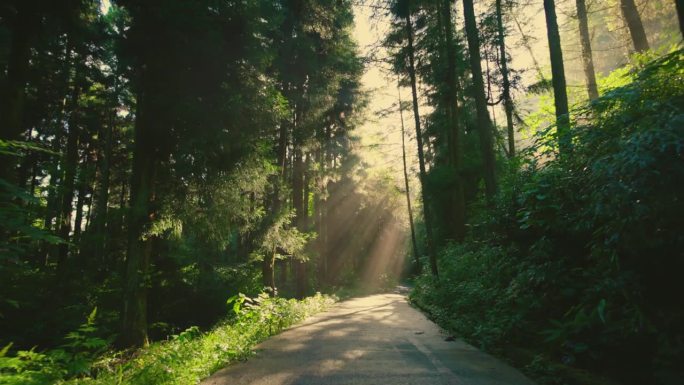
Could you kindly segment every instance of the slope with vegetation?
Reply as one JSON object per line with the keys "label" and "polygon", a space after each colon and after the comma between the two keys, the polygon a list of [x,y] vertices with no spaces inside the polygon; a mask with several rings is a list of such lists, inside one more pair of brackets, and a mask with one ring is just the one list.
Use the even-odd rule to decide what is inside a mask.
{"label": "slope with vegetation", "polygon": [[473,208],[472,226],[463,242],[450,244],[442,248],[440,281],[424,274],[417,282],[411,299],[451,330],[485,348],[510,356],[545,377],[546,382],[553,383],[560,373],[574,378],[578,375],[552,363],[559,362],[611,377],[623,383],[647,383],[681,367],[684,314],[677,297],[684,289],[677,275],[683,265],[682,181],[684,177],[684,54],[681,50],[614,75],[627,85],[603,90],[603,96],[579,110],[573,129],[573,156],[549,159],[550,137],[541,134],[528,154],[502,172],[501,191],[492,207]]}

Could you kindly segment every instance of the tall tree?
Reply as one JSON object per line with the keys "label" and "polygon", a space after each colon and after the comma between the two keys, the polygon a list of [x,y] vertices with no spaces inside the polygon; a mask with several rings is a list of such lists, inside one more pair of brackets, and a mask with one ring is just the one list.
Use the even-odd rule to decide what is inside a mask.
{"label": "tall tree", "polygon": [[514,131],[513,114],[514,107],[511,95],[511,86],[505,39],[505,29],[503,19],[502,0],[496,0],[496,12],[500,67],[502,79],[503,95],[504,108],[507,122],[508,153],[509,157],[514,157],[516,152]]}
{"label": "tall tree", "polygon": [[649,50],[649,45],[648,40],[644,29],[643,24],[634,0],[620,0],[620,5],[621,11],[627,25],[635,51],[640,53]]}
{"label": "tall tree", "polygon": [[406,155],[405,140],[405,129],[400,85],[398,81],[397,86],[400,118],[401,124],[401,135],[402,159],[404,182],[407,205],[407,210],[409,218],[409,223],[412,247],[417,272],[420,273],[421,267],[419,251],[416,238],[410,192]]}
{"label": "tall tree", "polygon": [[418,97],[416,72],[415,68],[414,39],[413,27],[411,17],[411,4],[406,0],[406,8],[404,13],[405,27],[407,41],[408,71],[412,94],[412,100],[417,147],[419,164],[424,221],[426,230],[426,241],[431,271],[434,276],[438,277],[437,257],[434,242],[432,223],[432,218],[428,196],[426,174],[427,176],[423,142],[423,134],[421,128]]}
{"label": "tall tree", "polygon": [[79,140],[81,135],[80,128],[78,102],[81,95],[80,73],[80,69],[77,68],[74,76],[72,93],[70,99],[70,116],[68,120],[68,127],[66,149],[62,162],[63,174],[61,179],[62,181],[60,188],[61,204],[59,230],[59,236],[67,242],[59,245],[58,260],[58,264],[61,268],[66,261],[69,250],[69,242],[70,236],[72,219],[73,203],[75,188],[78,163],[78,154]]}
{"label": "tall tree", "polygon": [[97,189],[93,192],[95,197],[94,208],[91,205],[93,230],[100,238],[95,245],[96,249],[95,256],[104,262],[109,236],[106,231],[108,226],[108,210],[111,180],[111,169],[114,146],[114,128],[116,120],[116,115],[113,107],[111,112],[109,112],[106,124],[101,125],[99,136],[98,160],[99,176],[97,183]]}
{"label": "tall tree", "polygon": [[[304,195],[305,191],[305,167],[304,154],[302,150],[302,139],[295,139],[293,154],[292,181],[292,203],[296,216],[296,228],[302,232],[307,232],[307,203]],[[296,297],[301,298],[305,297],[306,287],[306,277],[305,262],[300,260],[294,261],[295,273]],[[297,128],[296,121],[293,126],[296,131]]]}
{"label": "tall tree", "polygon": [[[287,148],[289,132],[288,128],[289,124],[287,119],[283,119],[279,122],[277,145],[275,149],[276,154],[276,165],[278,169],[277,173],[271,177],[273,187],[272,198],[270,204],[271,216],[275,222],[283,215],[283,197],[281,197],[281,189],[285,182]],[[265,287],[270,287],[272,293],[276,293],[275,270],[276,254],[277,250],[274,246],[264,257],[262,264],[262,282]]]}
{"label": "tall tree", "polygon": [[463,146],[462,142],[463,134],[459,118],[459,108],[458,103],[459,83],[457,79],[457,69],[456,46],[454,39],[454,33],[451,2],[447,0],[442,0],[440,10],[444,33],[444,51],[446,55],[446,74],[445,78],[447,127],[446,128],[447,136],[448,158],[454,174],[453,178],[454,182],[451,194],[451,213],[452,218],[451,225],[451,235],[457,240],[461,240],[465,235],[465,227],[466,213],[463,180],[461,176],[461,170],[463,154]]}
{"label": "tall tree", "polygon": [[579,27],[579,32],[582,54],[582,59],[588,95],[590,100],[598,99],[599,94],[596,79],[591,44],[591,40],[589,30],[587,9],[585,0],[576,0],[576,4]]}
{"label": "tall tree", "polygon": [[473,90],[477,115],[478,133],[480,140],[480,147],[483,159],[485,190],[487,199],[491,202],[497,190],[495,171],[496,165],[496,161],[494,149],[494,136],[492,124],[489,115],[486,95],[481,63],[480,46],[477,23],[473,4],[473,0],[463,0],[463,4],[466,36],[468,44],[469,58],[473,81]]}
{"label": "tall tree", "polygon": [[[178,52],[187,46],[181,44],[182,35],[193,22],[198,22],[193,18],[187,18],[172,27],[164,16],[173,9],[180,10],[180,4],[171,2],[156,6],[152,3],[138,4],[134,2],[125,2],[132,17],[132,23],[126,43],[131,59],[136,65],[134,69],[135,92],[136,96],[133,157],[130,184],[129,210],[127,217],[127,246],[125,263],[123,293],[122,328],[119,339],[122,346],[140,346],[148,343],[147,325],[149,273],[155,236],[149,232],[158,215],[158,206],[161,199],[160,182],[161,166],[166,160],[175,133],[170,130],[179,111],[175,110],[176,103],[180,103],[178,90],[181,86],[178,73],[191,66],[188,62],[166,62],[167,55],[171,52]],[[173,35],[170,28],[175,28]]]}
{"label": "tall tree", "polygon": [[[12,301],[0,301],[0,312],[16,326],[0,329],[0,339],[22,335],[16,346],[56,344],[94,300],[102,310],[119,314],[105,328],[120,328],[120,346],[138,346],[147,343],[148,323],[169,321],[178,306],[194,298],[219,298],[242,283],[225,275],[216,280],[221,266],[253,279],[263,272],[265,286],[274,287],[274,255],[296,253],[308,246],[301,231],[317,230],[328,238],[334,203],[326,203],[330,187],[345,173],[344,185],[351,186],[354,166],[348,134],[355,124],[354,116],[361,104],[360,79],[363,67],[351,34],[353,14],[350,1],[326,0],[238,1],[118,0],[107,6],[95,0],[46,1],[42,0],[5,0],[0,2],[0,145],[2,176],[37,199],[33,199],[13,188],[0,191],[0,261],[8,256],[22,263],[0,266],[0,288],[0,298],[21,298],[22,307],[5,313]],[[274,241],[260,271],[248,258],[262,253],[268,240],[259,239],[261,229],[272,230],[278,220],[284,237]],[[183,321],[206,324],[223,315],[223,300],[209,311],[187,316]],[[49,291],[29,290],[38,275],[45,282],[63,282],[59,305]],[[5,158],[6,140],[28,141],[32,145],[20,147],[21,160]],[[300,294],[312,290],[310,272],[299,270]],[[293,207],[291,176],[298,174],[297,207]],[[98,297],[102,287],[123,300],[119,303]],[[29,332],[17,331],[30,315],[37,326]],[[36,319],[34,309],[46,302],[53,306]],[[171,291],[178,295],[173,305],[159,300]],[[349,205],[348,218],[356,219],[358,206]],[[313,222],[308,212],[311,195],[316,209]],[[186,278],[211,284],[188,286]],[[190,278],[185,267],[199,274]],[[341,188],[336,200],[350,190]],[[33,151],[34,145],[51,151]],[[294,211],[298,222],[289,223]],[[55,234],[70,242],[61,244]]]}
{"label": "tall tree", "polygon": [[554,0],[544,0],[544,6],[546,21],[552,73],[552,81],[554,93],[554,101],[556,118],[557,132],[559,144],[559,152],[563,155],[569,153],[571,149],[571,136],[569,124],[569,110],[565,76],[563,56]]}
{"label": "tall tree", "polygon": [[[157,172],[159,165],[157,139],[162,133],[155,119],[156,114],[163,114],[163,110],[155,109],[159,105],[152,100],[158,96],[150,89],[141,88],[138,93],[135,129],[135,141],[130,192],[130,208],[128,216],[128,246],[126,254],[126,261],[124,289],[124,302],[122,318],[122,331],[120,337],[122,346],[140,346],[148,343],[147,326],[147,282],[152,251],[152,239],[144,233],[150,226],[156,215],[154,208]],[[145,79],[147,75],[144,70],[140,79],[144,84],[152,80]]]}

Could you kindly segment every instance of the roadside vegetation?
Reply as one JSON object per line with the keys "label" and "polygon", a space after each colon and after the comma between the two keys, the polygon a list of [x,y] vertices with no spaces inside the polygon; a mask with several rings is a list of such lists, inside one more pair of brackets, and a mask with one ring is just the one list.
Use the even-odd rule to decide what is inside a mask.
{"label": "roadside vegetation", "polygon": [[241,294],[228,299],[227,307],[232,315],[206,332],[195,326],[138,350],[109,351],[107,341],[98,333],[96,311],[92,312],[86,323],[65,337],[64,344],[55,349],[45,351],[27,350],[8,356],[9,345],[0,353],[0,384],[14,385],[49,384],[78,385],[94,384],[167,385],[190,385],[195,384],[231,362],[248,358],[253,354],[253,347],[265,339],[325,309],[335,302],[336,298],[319,294],[302,300],[274,298],[265,293],[251,299]]}
{"label": "roadside vegetation", "polygon": [[600,98],[577,109],[573,126],[573,151],[568,156],[550,157],[554,135],[544,131],[537,136],[536,143],[514,161],[503,165],[500,190],[491,208],[482,202],[473,203],[473,217],[465,241],[444,246],[439,256],[440,279],[424,273],[418,280],[410,299],[446,328],[486,350],[508,357],[545,384],[651,383],[664,380],[681,370],[684,311],[678,298],[684,287],[678,276],[684,267],[684,216],[683,184],[684,178],[684,51],[678,50],[657,59],[639,58],[628,68],[618,70],[604,82],[621,86],[604,87]]}

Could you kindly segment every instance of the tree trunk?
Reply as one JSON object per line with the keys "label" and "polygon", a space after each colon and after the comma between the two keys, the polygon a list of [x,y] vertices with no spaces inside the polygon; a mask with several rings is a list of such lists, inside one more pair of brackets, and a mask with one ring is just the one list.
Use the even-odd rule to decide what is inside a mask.
{"label": "tree trunk", "polygon": [[586,82],[588,95],[590,100],[594,100],[598,98],[599,94],[597,86],[590,37],[589,31],[587,10],[585,0],[576,0],[577,13],[579,25],[579,31],[582,54],[582,59]]}
{"label": "tree trunk", "polygon": [[320,221],[318,238],[319,240],[320,264],[321,264],[319,275],[319,282],[321,287],[326,286],[328,282],[329,264],[329,256],[327,251],[328,235],[328,204],[327,200],[319,199],[320,203]]}
{"label": "tree trunk", "polygon": [[279,272],[278,283],[281,287],[283,287],[287,285],[288,275],[288,268],[289,264],[288,259],[283,259],[278,263],[281,267]]}
{"label": "tree trunk", "polygon": [[[48,188],[47,205],[44,220],[44,228],[48,230],[53,229],[53,220],[59,216],[60,196],[58,189],[61,183],[61,178],[63,173],[55,156],[55,161],[50,162],[48,169],[50,179]],[[64,122],[63,122],[66,111],[67,97],[64,97],[60,104],[61,105],[55,118],[54,135],[51,145],[51,149],[53,153],[61,153]],[[70,78],[70,72],[74,65],[70,57],[72,51],[69,43],[67,41],[63,57],[64,67],[62,71],[65,75],[66,83]],[[52,248],[50,245],[45,245],[45,251]],[[54,229],[58,228],[59,223],[56,223]]]}
{"label": "tree trunk", "polygon": [[276,253],[274,249],[270,254],[264,256],[264,260],[262,264],[262,282],[263,286],[271,289],[271,293],[275,294],[275,265]]}
{"label": "tree trunk", "polygon": [[120,191],[118,198],[118,214],[117,218],[119,226],[118,232],[123,232],[124,228],[125,221],[127,218],[125,210],[129,196],[130,192],[127,190],[129,186],[127,182],[129,178],[127,177],[129,173],[127,169],[123,168],[122,167],[120,175],[121,186]]}
{"label": "tree trunk", "polygon": [[643,25],[634,0],[621,0],[620,5],[621,11],[627,25],[633,44],[635,51],[640,53],[649,50],[649,45]]}
{"label": "tree trunk", "polygon": [[[28,192],[30,196],[35,196],[36,190],[38,183],[38,170],[43,168],[41,168],[40,158],[37,157],[33,159],[32,169],[28,187]],[[30,203],[30,207],[34,207],[34,203]]]}
{"label": "tree trunk", "polygon": [[[280,196],[280,185],[285,181],[285,169],[288,135],[287,122],[283,119],[280,123],[278,144],[276,156],[279,169],[279,173],[273,179],[273,194],[271,204],[271,211],[274,219],[281,215],[282,199]],[[275,251],[269,255],[264,256],[264,260],[262,263],[262,282],[264,286],[271,287],[273,294],[276,290],[274,274],[276,253]]]}
{"label": "tree trunk", "polygon": [[[84,231],[89,232],[91,228],[91,225],[94,213],[93,207],[95,200],[95,193],[97,186],[97,181],[94,176],[89,188],[90,195],[88,199],[86,204],[89,208],[88,213],[86,218],[85,227]],[[97,173],[97,169],[95,172]]]}
{"label": "tree trunk", "polygon": [[125,264],[123,322],[119,343],[123,346],[142,346],[148,344],[147,327],[147,280],[152,248],[152,239],[144,233],[154,218],[153,202],[155,198],[155,185],[157,162],[155,151],[156,147],[155,121],[151,110],[147,110],[147,94],[139,93],[135,127],[135,141],[130,192],[130,206],[128,216],[128,246]]}
{"label": "tree trunk", "polygon": [[83,207],[86,203],[85,196],[87,192],[88,182],[85,175],[89,162],[89,156],[86,154],[83,158],[79,173],[77,179],[77,198],[76,211],[74,223],[74,232],[72,242],[77,245],[80,239],[83,222]]}
{"label": "tree trunk", "polygon": [[423,210],[426,233],[426,240],[431,271],[434,276],[438,278],[438,272],[436,252],[434,246],[434,242],[432,224],[432,219],[430,211],[430,203],[427,198],[426,171],[419,110],[417,87],[417,83],[415,71],[415,62],[413,40],[413,29],[411,20],[410,11],[408,11],[405,16],[408,45],[409,66],[408,70],[411,84],[413,107],[418,154],[421,186],[421,191],[423,203]]}
{"label": "tree trunk", "polygon": [[546,20],[552,72],[552,81],[554,93],[554,99],[558,139],[559,143],[559,153],[562,155],[567,154],[571,151],[572,141],[571,134],[569,131],[569,113],[568,100],[564,70],[564,64],[561,43],[558,26],[554,0],[544,0],[544,5]]}
{"label": "tree trunk", "polygon": [[416,269],[416,273],[420,274],[421,270],[420,255],[417,243],[414,225],[413,213],[411,203],[410,190],[406,159],[405,140],[405,131],[401,93],[399,84],[397,84],[399,105],[399,110],[401,123],[402,151],[403,170],[407,207],[413,252]]}
{"label": "tree trunk", "polygon": [[[59,220],[54,225],[53,222],[58,217],[58,213],[60,206],[60,194],[58,189],[61,184],[61,180],[62,174],[59,169],[59,158],[51,155],[50,162],[47,170],[50,177],[49,183],[47,187],[47,193],[45,214],[43,220],[43,227],[49,231],[59,228]],[[61,131],[63,107],[57,120],[57,126],[55,129],[55,134],[50,147],[54,153],[60,153],[61,141],[62,129]],[[57,249],[55,245],[44,241],[41,246],[40,257],[46,266],[50,263],[50,257],[54,254]]]}
{"label": "tree trunk", "polygon": [[[309,209],[310,181],[310,165],[311,155],[307,153],[306,156],[306,160],[302,159],[303,171],[303,198],[301,204],[301,222],[302,220],[300,231],[307,232],[310,230]],[[309,261],[299,261],[298,266],[298,293],[303,298],[306,294],[309,288],[308,273]]]}
{"label": "tree trunk", "polygon": [[57,264],[59,268],[63,268],[69,253],[69,241],[70,237],[76,174],[78,159],[78,150],[80,134],[78,119],[78,100],[80,96],[80,89],[79,70],[77,69],[74,78],[74,84],[70,102],[66,150],[62,164],[64,169],[62,181],[60,188],[61,192],[61,198],[59,228],[58,235],[66,242],[59,244]]}
{"label": "tree trunk", "polygon": [[[26,82],[28,77],[31,40],[36,32],[38,19],[37,8],[34,0],[21,0],[16,15],[13,21],[11,43],[8,59],[7,70],[5,81],[0,92],[0,140],[19,140],[22,132]],[[0,178],[10,183],[17,182],[14,168],[17,161],[16,157],[0,154]]]}
{"label": "tree trunk", "polygon": [[[29,175],[35,167],[34,167],[37,162],[37,154],[32,152],[20,160],[18,169],[16,173],[18,176],[16,179],[17,186],[24,188],[28,191],[30,189],[31,181]],[[32,137],[34,132],[33,127],[29,126],[29,129],[25,133],[24,142],[29,144],[34,141]]]}
{"label": "tree trunk", "polygon": [[271,288],[273,294],[275,291],[275,284],[274,271],[275,267],[276,253],[274,249],[273,251],[268,253],[269,254],[264,255],[262,263],[262,286]]}
{"label": "tree trunk", "polygon": [[495,172],[496,162],[494,150],[494,144],[493,129],[489,115],[484,87],[484,83],[481,64],[480,46],[476,19],[473,4],[473,0],[463,0],[465,26],[468,45],[471,70],[473,78],[473,84],[477,116],[478,128],[478,132],[480,139],[480,145],[483,159],[485,187],[487,199],[491,203],[497,190]]}
{"label": "tree trunk", "polygon": [[503,98],[505,114],[506,115],[508,139],[508,154],[509,158],[513,158],[516,154],[513,115],[514,108],[511,93],[511,88],[506,51],[505,36],[505,31],[503,21],[502,0],[496,0],[497,29],[501,71],[503,84]]}
{"label": "tree trunk", "polygon": [[100,169],[98,186],[93,217],[94,232],[96,241],[96,256],[103,262],[107,259],[105,258],[109,236],[107,231],[108,223],[108,209],[111,168],[110,169],[113,152],[113,138],[115,119],[114,112],[112,112],[107,126],[102,128],[103,134],[100,149],[99,169]]}
{"label": "tree trunk", "polygon": [[450,0],[442,0],[442,6],[441,10],[443,22],[445,51],[447,59],[447,70],[445,79],[447,91],[446,99],[448,124],[447,131],[447,140],[449,153],[448,159],[454,173],[454,184],[450,195],[451,199],[450,228],[451,235],[457,240],[462,240],[465,235],[465,201],[463,183],[461,176],[462,150],[462,129],[459,121],[458,98],[459,85],[457,79],[457,64],[453,33],[453,26]]}
{"label": "tree trunk", "polygon": [[312,161],[316,163],[316,168],[313,182],[316,187],[314,191],[313,210],[314,208],[313,218],[315,230],[317,235],[315,245],[318,256],[316,276],[316,281],[319,288],[323,287],[327,264],[326,257],[322,249],[324,228],[323,221],[324,211],[322,193],[322,176],[325,171],[323,159],[323,146],[327,143],[327,139],[324,135],[327,131],[327,127],[317,134],[319,146],[314,153],[314,157]]}
{"label": "tree trunk", "polygon": [[675,5],[677,10],[679,23],[680,31],[682,35],[683,39],[684,37],[684,0],[675,0]]}
{"label": "tree trunk", "polygon": [[[304,174],[303,155],[299,143],[296,142],[294,152],[293,176],[292,189],[292,203],[294,207],[296,215],[296,225],[298,229],[303,232],[305,223],[303,206],[304,198]],[[303,298],[305,293],[305,286],[302,268],[303,262],[298,260],[294,262],[295,272],[296,294],[297,298]]]}
{"label": "tree trunk", "polygon": [[[330,180],[326,179],[322,187],[326,192],[326,199],[322,201],[321,232],[319,235],[321,242],[321,253],[323,256],[323,269],[321,282],[324,284],[328,284],[330,280],[329,274],[331,263],[330,246],[329,248],[330,240],[330,212],[331,210],[329,198],[330,194]],[[321,157],[321,169],[324,173],[331,168],[331,150],[333,139],[332,127],[329,124],[324,131],[325,140],[324,141],[325,145],[323,149],[323,153]]]}
{"label": "tree trunk", "polygon": [[[296,214],[295,223],[298,230],[302,232],[306,232],[306,222],[305,199],[304,195],[305,187],[305,171],[302,147],[302,139],[298,131],[301,111],[299,105],[295,105],[293,113],[292,127],[293,131],[293,148],[292,181],[292,204]],[[293,270],[295,278],[295,294],[297,298],[304,298],[306,290],[304,270],[304,262],[298,259],[293,261]]]}

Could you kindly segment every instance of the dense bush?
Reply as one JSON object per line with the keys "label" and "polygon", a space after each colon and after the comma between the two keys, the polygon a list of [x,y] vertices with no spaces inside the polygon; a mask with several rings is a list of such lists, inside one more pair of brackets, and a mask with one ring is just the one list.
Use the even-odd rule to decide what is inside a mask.
{"label": "dense bush", "polygon": [[438,282],[427,276],[420,277],[411,298],[454,331],[480,345],[492,350],[510,343],[527,348],[566,365],[596,371],[625,383],[655,383],[662,372],[682,367],[684,356],[684,313],[679,296],[684,292],[684,200],[684,51],[678,51],[620,72],[624,85],[606,90],[601,98],[575,112],[573,153],[558,157],[554,148],[555,139],[549,131],[539,136],[536,145],[520,158],[521,165],[506,174],[494,209],[475,213],[468,239],[463,244],[446,246],[441,255],[442,280]]}

